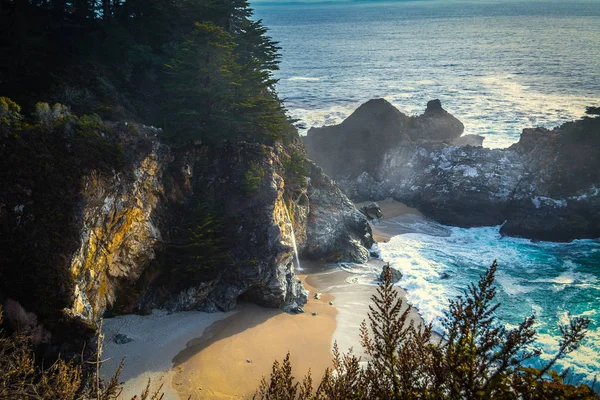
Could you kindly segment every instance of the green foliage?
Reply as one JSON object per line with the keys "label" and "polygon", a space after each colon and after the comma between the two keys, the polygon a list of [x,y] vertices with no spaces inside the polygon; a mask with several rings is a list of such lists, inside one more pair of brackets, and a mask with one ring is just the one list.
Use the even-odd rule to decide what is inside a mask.
{"label": "green foliage", "polygon": [[239,78],[239,66],[235,61],[234,49],[235,43],[233,36],[213,23],[195,23],[195,29],[187,40],[183,42],[172,63],[168,65],[169,73],[168,95],[171,100],[167,104],[170,108],[169,113],[174,116],[172,123],[174,129],[193,138],[216,138],[224,133],[232,136],[232,118],[236,117],[232,108],[237,87],[242,84],[235,79]]}
{"label": "green foliage", "polygon": [[10,99],[6,97],[0,97],[0,130],[4,129],[13,128],[19,128],[20,123],[23,118],[21,114],[20,115],[21,107]]}
{"label": "green foliage", "polygon": [[283,157],[282,161],[286,183],[293,187],[298,186],[302,187],[306,185],[307,181],[306,180],[309,174],[304,153],[293,147],[290,146],[289,157]]}
{"label": "green foliage", "polygon": [[[269,380],[263,380],[254,398],[274,400],[285,399],[547,399],[599,399],[598,395],[587,385],[574,386],[564,383],[564,377],[551,370],[556,361],[577,348],[585,336],[589,321],[583,317],[572,320],[569,326],[562,327],[563,338],[559,351],[543,369],[526,368],[524,362],[540,352],[532,348],[535,338],[534,317],[525,318],[517,328],[507,329],[501,324],[495,313],[499,305],[493,302],[496,294],[493,283],[497,265],[495,261],[476,285],[472,283],[464,294],[451,301],[444,322],[447,334],[442,338],[434,338],[431,326],[415,326],[410,316],[411,306],[404,306],[393,286],[390,270],[387,269],[384,281],[372,298],[373,304],[368,315],[369,325],[364,321],[361,327],[361,344],[366,355],[365,366],[361,367],[361,359],[351,354],[341,355],[334,345],[334,370],[327,369],[318,387],[313,393],[310,372],[301,385],[294,382],[288,356],[282,367],[276,362]],[[298,388],[310,388],[306,392]]]}
{"label": "green foliage", "polygon": [[[130,0],[114,1],[80,0],[76,2],[56,1],[29,1],[5,2],[0,9],[0,54],[0,93],[5,93],[32,110],[38,98],[49,98],[67,105],[77,114],[98,114],[111,119],[137,119],[149,124],[163,127],[178,143],[201,140],[216,142],[239,140],[268,143],[278,140],[290,141],[297,137],[274,90],[273,72],[278,68],[279,48],[268,36],[262,22],[252,20],[252,12],[246,0],[193,0],[151,1]],[[35,111],[45,117],[52,112],[46,108]]]}
{"label": "green foliage", "polygon": [[35,111],[33,115],[38,122],[43,125],[49,128],[52,128],[66,119],[73,116],[70,112],[69,108],[57,102],[52,108],[46,103],[39,102],[35,106]]}
{"label": "green foliage", "polygon": [[208,202],[196,198],[196,205],[193,210],[186,215],[186,222],[179,228],[167,249],[166,261],[170,269],[171,285],[176,288],[189,287],[190,282],[204,282],[212,280],[233,264],[226,247],[226,239],[221,219]]}
{"label": "green foliage", "polygon": [[258,191],[265,173],[264,169],[257,164],[251,161],[249,168],[245,173],[244,178],[245,176],[244,187],[247,193],[252,194]]}

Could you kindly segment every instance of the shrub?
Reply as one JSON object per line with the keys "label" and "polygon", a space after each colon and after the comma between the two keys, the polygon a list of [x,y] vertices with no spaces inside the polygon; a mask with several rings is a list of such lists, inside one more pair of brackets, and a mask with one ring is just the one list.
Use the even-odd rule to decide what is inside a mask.
{"label": "shrub", "polygon": [[257,164],[251,161],[249,168],[244,175],[245,179],[245,185],[244,183],[245,190],[249,193],[253,193],[259,190],[262,180],[265,174],[264,169]]}
{"label": "shrub", "polygon": [[551,370],[557,360],[578,347],[586,332],[590,320],[576,317],[568,326],[561,327],[563,337],[559,351],[549,363],[541,369],[527,368],[525,362],[540,352],[532,347],[536,335],[533,316],[527,318],[515,329],[505,329],[494,312],[500,306],[494,302],[496,291],[493,285],[497,265],[495,261],[476,285],[472,283],[464,294],[451,301],[444,320],[446,334],[441,340],[433,338],[431,325],[416,327],[409,317],[410,307],[404,308],[392,284],[391,275],[388,269],[384,280],[373,297],[368,316],[369,324],[363,322],[361,329],[361,343],[367,357],[365,366],[361,368],[361,359],[351,354],[341,355],[335,345],[334,350],[334,370],[327,369],[320,384],[313,393],[310,372],[301,385],[293,382],[292,369],[287,356],[282,365],[275,363],[269,380],[263,380],[254,398],[275,400],[284,399],[546,399],[599,399],[592,389],[585,385],[575,386],[564,383],[564,377]]}
{"label": "shrub", "polygon": [[[114,376],[107,381],[99,376],[99,369],[102,347],[100,334],[96,360],[87,363],[95,366],[92,372],[86,375],[82,366],[74,361],[65,361],[60,358],[49,367],[42,367],[43,363],[36,362],[30,332],[26,330],[7,335],[4,331],[0,329],[0,399],[62,400],[115,400],[119,397],[122,390],[122,383],[118,380],[124,363],[119,366]],[[154,393],[149,393],[150,381],[140,397],[134,397],[140,400],[159,400],[163,398],[160,392],[160,388]],[[0,326],[3,321],[2,307],[0,307]]]}
{"label": "shrub", "polygon": [[20,114],[21,108],[20,106],[10,99],[6,97],[0,97],[0,129],[13,128],[18,128],[23,118],[24,117]]}
{"label": "shrub", "polygon": [[286,180],[290,186],[298,186],[302,187],[306,185],[306,178],[309,174],[304,154],[298,150],[291,147],[289,157],[283,157],[282,162],[284,170],[284,175]]}
{"label": "shrub", "polygon": [[40,102],[35,105],[35,111],[33,115],[38,122],[48,129],[52,129],[60,122],[72,116],[68,107],[58,103],[51,107],[46,103]]}

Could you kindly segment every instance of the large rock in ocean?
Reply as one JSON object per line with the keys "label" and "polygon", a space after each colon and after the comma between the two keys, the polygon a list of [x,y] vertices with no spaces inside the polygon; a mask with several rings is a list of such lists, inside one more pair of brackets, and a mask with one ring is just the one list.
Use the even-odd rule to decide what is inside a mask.
{"label": "large rock in ocean", "polygon": [[[351,158],[339,161],[350,174],[335,173],[337,165],[331,167],[331,175],[353,201],[379,200],[390,197],[417,208],[427,216],[445,224],[466,227],[504,224],[501,233],[541,240],[566,241],[578,238],[600,238],[600,119],[588,118],[549,130],[541,128],[524,130],[518,143],[506,149],[487,149],[476,145],[481,143],[476,137],[463,140],[455,135],[459,127],[447,116],[441,115],[440,121],[449,121],[444,126],[454,127],[454,134],[440,135],[438,123],[421,123],[418,138],[406,131],[412,140],[397,140],[371,160],[381,160],[365,169],[363,160],[356,162]],[[320,157],[331,149],[307,146],[309,158]],[[343,124],[329,128],[341,137],[356,134],[355,130],[345,130]],[[424,116],[439,113],[439,104],[431,102]],[[362,120],[363,125],[375,127],[378,122]],[[393,113],[386,104],[386,113]],[[373,141],[378,135],[372,131]],[[356,143],[348,138],[345,143]],[[345,149],[350,152],[360,149]],[[331,156],[330,163],[337,159]]]}
{"label": "large rock in ocean", "polygon": [[387,151],[402,143],[417,141],[438,141],[450,143],[462,134],[464,127],[461,122],[443,109],[439,100],[430,101],[424,114],[415,118],[405,115],[384,99],[373,99],[363,104],[339,125],[311,128],[303,140],[310,158],[323,168],[326,174],[336,178],[343,177],[355,177],[364,172],[375,174]]}

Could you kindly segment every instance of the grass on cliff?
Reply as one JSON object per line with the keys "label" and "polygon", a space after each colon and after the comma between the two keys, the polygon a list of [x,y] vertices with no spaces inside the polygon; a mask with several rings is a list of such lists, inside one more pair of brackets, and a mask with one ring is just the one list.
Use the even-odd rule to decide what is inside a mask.
{"label": "grass on cliff", "polygon": [[464,294],[451,301],[444,320],[446,334],[441,341],[433,337],[431,325],[415,326],[409,317],[410,306],[403,311],[402,302],[392,284],[389,268],[384,282],[379,286],[368,315],[369,324],[363,322],[360,332],[362,346],[367,358],[363,360],[351,353],[342,355],[335,344],[333,351],[333,369],[326,370],[320,383],[315,388],[310,371],[300,382],[295,381],[289,355],[280,363],[275,361],[270,378],[264,378],[254,398],[268,400],[295,400],[354,399],[358,400],[419,399],[600,399],[593,389],[585,385],[576,386],[565,383],[566,373],[561,375],[551,369],[558,360],[578,348],[585,335],[589,322],[587,318],[577,318],[561,328],[563,335],[558,353],[541,369],[526,367],[527,361],[541,353],[535,346],[534,316],[528,317],[515,329],[506,329],[495,314],[499,306],[494,300],[496,293],[493,283],[497,265],[495,261],[476,285],[472,283]]}

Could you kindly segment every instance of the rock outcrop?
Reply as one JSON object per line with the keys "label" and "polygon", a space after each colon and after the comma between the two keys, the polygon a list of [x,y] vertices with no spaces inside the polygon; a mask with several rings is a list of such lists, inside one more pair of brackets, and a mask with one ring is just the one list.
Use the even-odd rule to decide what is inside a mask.
{"label": "rock outcrop", "polygon": [[308,212],[306,227],[306,241],[300,244],[301,254],[308,258],[318,258],[333,261],[342,261],[365,262],[369,259],[369,249],[374,243],[369,225],[366,217],[355,208],[353,204],[331,179],[325,174],[321,168],[311,162],[309,163]]}
{"label": "rock outcrop", "polygon": [[[138,125],[117,124],[111,127],[115,140],[124,151],[125,164],[118,169],[90,170],[83,173],[80,188],[73,190],[74,206],[63,210],[73,239],[55,270],[65,276],[59,280],[64,295],[60,300],[62,311],[54,306],[35,310],[38,301],[26,302],[27,292],[19,291],[5,295],[0,287],[0,302],[7,296],[31,305],[31,311],[44,314],[43,324],[64,319],[81,321],[85,330],[106,312],[143,312],[155,307],[163,307],[172,311],[197,309],[206,311],[231,310],[239,298],[265,306],[297,311],[307,300],[307,294],[295,273],[293,231],[302,257],[357,262],[366,261],[373,241],[367,220],[320,168],[304,158],[301,143],[275,147],[243,142],[217,147],[199,144],[174,149],[160,141],[157,129]],[[13,247],[19,245],[19,229],[35,229],[36,202],[19,203],[29,192],[28,181],[23,179],[17,194],[0,197],[0,218],[11,223]],[[291,150],[301,155],[295,162],[305,167],[306,177],[289,167]],[[181,261],[180,254],[199,248],[189,259]],[[53,286],[53,282],[36,281],[36,285]],[[60,322],[51,331],[64,330],[64,323]],[[43,293],[55,293],[58,289],[51,287]]]}
{"label": "rock outcrop", "polygon": [[424,114],[417,117],[411,117],[402,113],[384,99],[373,99],[362,105],[339,125],[311,128],[304,140],[308,155],[315,163],[323,168],[326,174],[337,179],[342,176],[354,178],[364,172],[374,175],[388,149],[395,147],[402,143],[420,140],[424,141],[437,140],[451,142],[462,134],[464,127],[461,122],[442,109],[439,100],[430,101]]}
{"label": "rock outcrop", "polygon": [[[488,149],[473,145],[471,139],[463,140],[450,134],[441,137],[439,126],[454,126],[454,135],[460,128],[444,116],[439,123],[422,124],[418,135],[413,135],[402,125],[397,128],[411,138],[402,138],[382,151],[378,147],[376,155],[371,154],[370,158],[379,162],[364,169],[362,159],[355,163],[351,157],[340,161],[346,174],[335,168],[325,169],[349,197],[356,201],[379,200],[391,197],[417,208],[427,216],[445,224],[466,227],[504,224],[501,233],[541,240],[568,241],[577,238],[600,238],[600,157],[600,119],[588,119],[566,124],[551,131],[541,128],[524,130],[518,143],[506,149]],[[313,138],[308,140],[308,157],[318,159],[332,149],[315,145]],[[343,129],[343,124],[328,129],[342,137],[353,135],[356,131]],[[438,112],[439,105],[430,103],[425,115]],[[379,122],[362,120],[362,126],[377,127]],[[346,149],[347,153],[363,148],[367,153],[375,150],[362,146],[358,149]],[[387,104],[380,108],[391,113]],[[376,138],[376,128],[372,128],[372,136]],[[383,134],[382,141],[387,143],[387,136]],[[345,143],[350,144],[355,142],[348,138]]]}
{"label": "rock outcrop", "polygon": [[383,214],[379,205],[375,202],[371,202],[371,203],[364,205],[363,206],[359,208],[359,211],[365,215],[369,221],[371,221],[375,219],[379,219],[383,218]]}
{"label": "rock outcrop", "polygon": [[[347,260],[358,262],[367,260],[372,240],[368,223],[336,185],[315,164],[309,163],[309,178],[306,186],[298,189],[295,199],[287,192],[282,163],[286,151],[282,148],[267,148],[258,144],[242,143],[219,149],[199,145],[177,153],[151,139],[153,151],[135,165],[132,182],[113,179],[100,183],[92,180],[88,186],[93,188],[86,197],[82,245],[73,260],[73,271],[76,277],[76,301],[70,312],[92,320],[114,303],[123,282],[136,283],[159,249],[169,242],[173,226],[177,226],[172,207],[184,204],[191,208],[199,193],[209,192],[227,221],[225,230],[233,266],[204,281],[190,282],[180,291],[166,296],[157,294],[161,285],[152,279],[138,298],[135,308],[166,307],[174,311],[197,309],[211,311],[232,309],[239,298],[269,307],[293,309],[307,302],[307,293],[295,275],[293,262],[292,225],[303,257]],[[239,173],[253,168],[257,181],[248,188],[248,176]]]}

